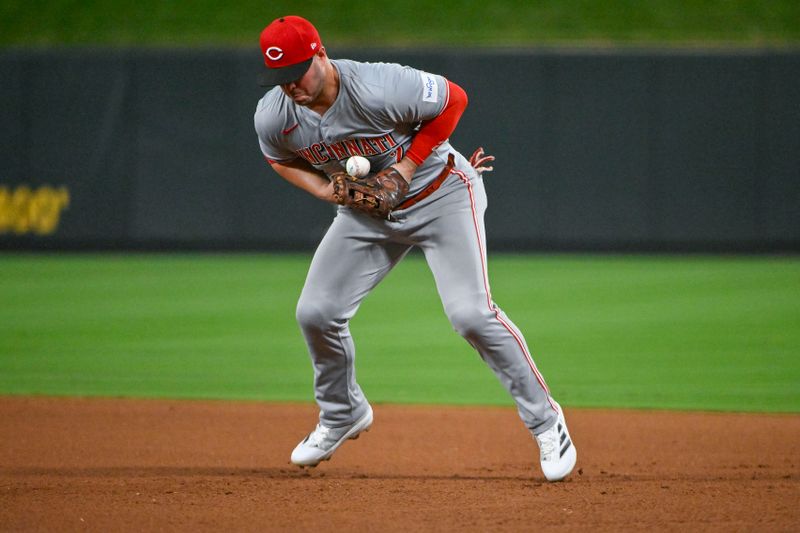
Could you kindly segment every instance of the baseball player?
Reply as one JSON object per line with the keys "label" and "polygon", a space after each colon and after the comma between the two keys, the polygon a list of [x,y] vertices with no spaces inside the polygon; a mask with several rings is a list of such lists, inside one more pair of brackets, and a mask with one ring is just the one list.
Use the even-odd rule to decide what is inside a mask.
{"label": "baseball player", "polygon": [[[576,452],[561,409],[535,365],[522,333],[492,300],[488,281],[484,216],[487,200],[479,171],[492,158],[476,151],[472,164],[447,141],[468,103],[464,89],[441,76],[401,65],[330,59],[313,24],[297,15],[274,19],[261,33],[260,44],[265,64],[261,84],[272,87],[258,103],[254,119],[260,147],[270,166],[285,180],[319,199],[339,206],[329,229],[316,250],[295,312],[314,367],[314,393],[320,412],[318,425],[293,450],[290,461],[299,466],[314,466],[330,457],[341,444],[371,427],[374,413],[356,380],[354,364],[356,350],[348,325],[363,299],[414,246],[420,248],[434,276],[439,295],[451,324],[479,353],[513,397],[522,420],[540,446],[540,465],[548,481],[565,479],[576,463]],[[345,173],[345,161],[354,155],[368,158],[372,172],[358,179]]]}

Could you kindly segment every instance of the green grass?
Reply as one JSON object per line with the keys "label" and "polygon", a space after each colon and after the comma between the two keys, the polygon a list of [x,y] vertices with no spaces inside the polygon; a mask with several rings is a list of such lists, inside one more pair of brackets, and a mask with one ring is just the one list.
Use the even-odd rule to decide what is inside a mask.
{"label": "green grass", "polygon": [[136,0],[4,0],[0,5],[0,44],[29,45],[87,44],[116,45],[234,45],[255,46],[261,29],[272,19],[285,14],[299,14],[314,20],[328,46],[421,45],[487,45],[665,43],[673,44],[728,43],[755,45],[779,45],[800,42],[800,3],[795,0],[557,0],[445,0],[438,2],[407,0],[400,2],[359,2],[327,0],[307,0],[301,4],[287,0],[260,1],[240,0],[235,2]]}
{"label": "green grass", "polygon": [[[232,255],[0,255],[0,393],[252,399],[311,402],[311,367],[293,314],[307,267],[309,256]],[[568,406],[589,406],[800,412],[800,258],[593,256],[531,256],[495,255],[490,262],[494,298],[524,332],[539,367],[557,398]],[[369,296],[351,325],[358,348],[358,378],[371,401],[512,405],[490,370],[451,328],[442,311],[430,273],[420,256],[409,257]]]}

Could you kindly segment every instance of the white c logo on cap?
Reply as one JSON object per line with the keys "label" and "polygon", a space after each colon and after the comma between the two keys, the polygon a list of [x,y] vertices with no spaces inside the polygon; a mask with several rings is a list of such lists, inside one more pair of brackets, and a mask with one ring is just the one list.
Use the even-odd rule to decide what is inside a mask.
{"label": "white c logo on cap", "polygon": [[276,61],[282,58],[284,54],[283,50],[278,47],[272,46],[267,49],[265,53],[267,57],[271,60]]}

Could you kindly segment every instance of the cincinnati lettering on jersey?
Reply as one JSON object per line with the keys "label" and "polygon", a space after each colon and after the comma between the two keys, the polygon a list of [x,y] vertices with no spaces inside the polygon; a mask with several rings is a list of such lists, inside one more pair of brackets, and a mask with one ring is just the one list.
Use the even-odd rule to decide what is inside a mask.
{"label": "cincinnati lettering on jersey", "polygon": [[390,132],[382,136],[366,138],[350,138],[334,143],[329,144],[324,142],[315,143],[310,146],[296,150],[295,153],[312,164],[319,165],[333,160],[340,161],[355,155],[367,157],[384,154],[396,149],[398,145]]}

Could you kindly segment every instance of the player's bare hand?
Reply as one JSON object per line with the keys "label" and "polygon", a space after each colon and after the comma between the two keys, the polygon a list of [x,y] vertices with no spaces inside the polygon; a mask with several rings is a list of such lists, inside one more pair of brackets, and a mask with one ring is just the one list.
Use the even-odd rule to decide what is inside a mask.
{"label": "player's bare hand", "polygon": [[479,174],[493,171],[493,166],[487,166],[487,164],[495,160],[495,156],[484,154],[484,147],[478,147],[473,153],[469,160],[471,164]]}
{"label": "player's bare hand", "polygon": [[405,180],[410,183],[416,170],[418,166],[415,162],[406,156],[402,158],[399,162],[392,165]]}

